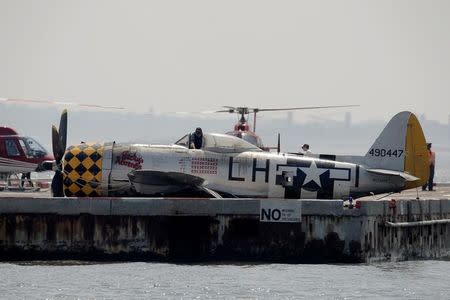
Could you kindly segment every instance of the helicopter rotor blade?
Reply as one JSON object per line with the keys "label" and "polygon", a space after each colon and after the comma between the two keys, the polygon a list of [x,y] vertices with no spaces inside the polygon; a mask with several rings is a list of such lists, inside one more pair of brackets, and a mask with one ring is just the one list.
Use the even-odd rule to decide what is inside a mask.
{"label": "helicopter rotor blade", "polygon": [[239,112],[238,108],[237,107],[227,106],[221,106],[227,109],[223,110],[219,110],[214,112],[217,113],[222,113],[220,112],[229,113],[234,113]]}
{"label": "helicopter rotor blade", "polygon": [[125,107],[113,106],[103,106],[94,104],[90,104],[78,103],[61,101],[51,100],[41,100],[31,99],[9,98],[0,98],[0,102],[9,103],[33,104],[56,105],[71,106],[91,109],[89,108],[98,109],[106,109],[119,110],[123,110],[127,109]]}
{"label": "helicopter rotor blade", "polygon": [[231,109],[229,110],[223,110],[213,111],[216,113],[231,113],[235,112],[235,111]]}
{"label": "helicopter rotor blade", "polygon": [[227,109],[215,111],[217,113],[242,113],[240,114],[256,113],[264,111],[280,111],[301,110],[323,109],[332,108],[357,107],[361,105],[359,105],[334,105],[330,106],[311,106],[299,107],[277,108],[254,108],[242,107],[222,106]]}
{"label": "helicopter rotor blade", "polygon": [[334,108],[353,107],[357,107],[361,105],[338,105],[336,106],[316,106],[302,107],[282,108],[253,108],[249,109],[257,112],[266,111],[280,111],[299,110],[304,110],[317,109]]}

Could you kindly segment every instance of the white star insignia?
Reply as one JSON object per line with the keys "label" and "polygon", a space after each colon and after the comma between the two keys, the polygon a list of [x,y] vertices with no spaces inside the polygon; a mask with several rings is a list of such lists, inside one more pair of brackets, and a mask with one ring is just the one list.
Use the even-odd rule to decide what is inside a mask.
{"label": "white star insignia", "polygon": [[322,188],[320,179],[320,175],[321,175],[327,171],[328,170],[317,168],[316,162],[314,161],[313,160],[309,168],[301,168],[302,170],[306,175],[303,185],[303,186],[307,184],[312,181],[313,181],[321,188]]}

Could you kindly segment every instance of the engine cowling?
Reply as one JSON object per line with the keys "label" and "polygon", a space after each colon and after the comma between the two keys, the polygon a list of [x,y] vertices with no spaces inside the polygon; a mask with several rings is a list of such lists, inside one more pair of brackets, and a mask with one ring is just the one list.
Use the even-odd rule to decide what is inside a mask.
{"label": "engine cowling", "polygon": [[62,161],[63,169],[63,188],[65,196],[72,197],[94,197],[101,196],[102,192],[101,186],[102,176],[102,171],[104,148],[104,143],[81,143],[80,144],[71,146],[66,150]]}

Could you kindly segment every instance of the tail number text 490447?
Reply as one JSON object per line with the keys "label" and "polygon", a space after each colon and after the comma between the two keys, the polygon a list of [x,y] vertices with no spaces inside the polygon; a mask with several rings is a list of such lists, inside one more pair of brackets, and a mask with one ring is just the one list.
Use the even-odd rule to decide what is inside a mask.
{"label": "tail number text 490447", "polygon": [[401,149],[391,150],[393,149],[376,149],[372,148],[368,153],[372,156],[381,157],[387,157],[385,156],[392,157],[401,157],[404,151]]}

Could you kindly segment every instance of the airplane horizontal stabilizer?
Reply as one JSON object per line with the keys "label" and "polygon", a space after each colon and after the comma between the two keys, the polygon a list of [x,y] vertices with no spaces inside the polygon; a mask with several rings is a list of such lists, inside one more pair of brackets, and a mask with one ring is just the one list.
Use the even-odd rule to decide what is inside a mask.
{"label": "airplane horizontal stabilizer", "polygon": [[420,180],[420,178],[414,176],[404,172],[391,170],[381,169],[366,169],[366,171],[372,173],[382,175],[400,176],[407,181],[413,181]]}

